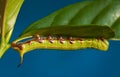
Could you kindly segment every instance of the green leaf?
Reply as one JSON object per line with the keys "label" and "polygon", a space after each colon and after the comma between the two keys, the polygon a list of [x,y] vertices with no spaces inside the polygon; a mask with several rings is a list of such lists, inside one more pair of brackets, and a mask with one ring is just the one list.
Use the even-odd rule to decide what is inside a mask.
{"label": "green leaf", "polygon": [[[26,28],[17,40],[17,41],[32,36],[36,34],[40,34],[41,30],[45,28],[47,29],[48,28],[53,27],[57,27],[61,26],[61,28],[64,24],[64,26],[68,26],[68,29],[71,25],[75,27],[80,26],[86,26],[90,25],[88,26],[95,25],[103,26],[105,25],[111,28],[112,28],[112,29],[115,33],[115,35],[113,39],[120,39],[120,1],[118,0],[96,0],[94,1],[89,1],[79,2],[65,7],[49,15],[44,18],[37,21],[33,23],[29,26],[27,27],[29,28]],[[95,32],[91,30],[94,34],[96,34]],[[68,30],[67,28],[66,32]],[[72,33],[72,28],[71,31]],[[97,32],[97,29],[96,30]]]}
{"label": "green leaf", "polygon": [[95,25],[90,25],[78,26],[74,26],[70,25],[72,26],[63,25],[61,26],[54,26],[45,28],[41,28],[36,30],[33,30],[24,34],[23,36],[22,34],[22,37],[34,35],[33,36],[36,34],[38,34],[44,36],[49,36],[50,35],[54,36],[58,36],[71,37],[69,36],[75,37],[90,38],[103,38],[107,39],[111,38],[115,36],[115,34],[113,30],[107,26]]}
{"label": "green leaf", "polygon": [[14,28],[14,25],[16,21],[17,16],[19,12],[21,6],[23,2],[23,0],[0,0],[0,34],[1,38],[0,51],[0,57],[2,57],[2,56],[9,47],[10,47],[9,42],[12,32]]}

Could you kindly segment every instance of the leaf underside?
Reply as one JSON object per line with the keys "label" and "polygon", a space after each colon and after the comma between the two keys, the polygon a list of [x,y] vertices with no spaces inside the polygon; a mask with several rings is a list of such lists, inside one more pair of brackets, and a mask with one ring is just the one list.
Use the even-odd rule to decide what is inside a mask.
{"label": "leaf underside", "polygon": [[[14,26],[18,13],[23,2],[23,0],[0,0],[1,2],[0,3],[1,5],[0,5],[0,8],[1,8],[0,15],[2,13],[1,17],[2,16],[2,19],[0,20],[0,22],[3,22],[4,19],[4,23],[0,24],[1,26],[0,27],[1,29],[0,30],[2,30],[2,26],[5,26],[3,28],[5,32],[5,35],[10,32],[10,30],[12,30],[14,28]],[[4,25],[3,24],[4,24]],[[1,32],[1,31],[0,32]],[[1,34],[1,33],[0,34]]]}
{"label": "leaf underside", "polygon": [[89,26],[68,26],[70,27],[63,25],[65,26],[57,26],[51,27],[43,28],[36,30],[31,31],[27,33],[25,33],[27,34],[23,36],[28,36],[36,34],[38,34],[38,33],[43,36],[50,36],[48,35],[55,36],[70,37],[72,36],[76,37],[89,38],[103,38],[108,39],[114,37],[115,35],[112,29],[107,26],[92,25],[91,26],[87,25]]}
{"label": "leaf underside", "polygon": [[15,24],[18,13],[22,4],[24,0],[0,0],[0,34],[1,38],[0,47],[0,57],[2,57],[2,56],[9,47],[10,47],[9,42],[12,32],[14,28],[14,24]]}
{"label": "leaf underside", "polygon": [[[88,24],[91,28],[91,25],[101,26],[105,26],[105,25],[109,27],[115,32],[115,37],[114,35],[113,39],[120,39],[120,1],[118,0],[96,0],[94,1],[89,1],[79,2],[65,7],[59,10],[58,10],[47,16],[42,19],[39,20],[33,23],[29,26],[24,31],[20,36],[18,39],[22,39],[27,37],[32,36],[36,34],[40,34],[42,30],[42,29],[47,28],[45,29],[56,27],[56,28],[58,27],[59,28],[65,26],[67,28],[65,32],[64,30],[63,33],[69,31],[68,34],[70,31],[73,32],[75,31],[69,28],[71,25],[77,28],[79,26],[88,26]],[[96,34],[95,32],[91,30],[91,34],[92,33],[92,31],[95,36]],[[102,33],[103,34],[106,32],[101,32],[98,34]],[[83,34],[85,34],[84,32],[87,32],[83,30]],[[53,32],[57,32],[56,29],[55,31],[51,31]],[[96,30],[97,32],[97,29]]]}

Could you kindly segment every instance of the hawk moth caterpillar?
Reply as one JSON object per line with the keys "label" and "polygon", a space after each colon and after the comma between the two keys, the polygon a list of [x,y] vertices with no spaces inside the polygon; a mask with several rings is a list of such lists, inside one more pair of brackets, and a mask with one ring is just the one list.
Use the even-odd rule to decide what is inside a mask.
{"label": "hawk moth caterpillar", "polygon": [[[110,38],[114,36],[114,33],[111,28],[110,28],[106,26],[86,26],[82,27],[84,26],[74,27],[65,27],[61,26],[59,27],[53,27],[49,28],[41,29],[41,31],[39,31],[40,34],[33,35],[33,37],[31,39],[24,42],[22,42],[16,41],[11,44],[12,47],[19,52],[21,58],[20,65],[22,64],[23,60],[23,55],[28,52],[35,49],[50,49],[67,50],[74,50],[79,49],[92,48],[105,51],[108,49],[109,44],[107,40],[109,39],[107,38]],[[90,31],[94,31],[95,32],[90,32]],[[84,34],[87,33],[89,34]],[[82,30],[83,29],[85,30]],[[99,34],[96,34],[97,33]]]}

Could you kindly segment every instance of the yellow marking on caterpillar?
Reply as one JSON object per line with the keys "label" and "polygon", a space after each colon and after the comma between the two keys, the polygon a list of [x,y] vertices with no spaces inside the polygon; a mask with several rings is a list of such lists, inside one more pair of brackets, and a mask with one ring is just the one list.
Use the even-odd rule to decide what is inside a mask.
{"label": "yellow marking on caterpillar", "polygon": [[92,48],[105,51],[108,50],[109,43],[108,42],[106,39],[102,39],[90,38],[79,38],[81,39],[77,38],[67,39],[65,38],[64,40],[61,36],[59,39],[54,38],[54,39],[50,37],[46,39],[42,39],[41,37],[37,36],[35,37],[31,40],[29,40],[25,42],[19,44],[15,43],[11,43],[13,44],[10,46],[14,47],[12,48],[18,51],[20,55],[21,59],[20,65],[22,64],[23,60],[23,58],[24,54],[32,50],[37,49],[51,49],[66,50],[75,50],[79,49]]}

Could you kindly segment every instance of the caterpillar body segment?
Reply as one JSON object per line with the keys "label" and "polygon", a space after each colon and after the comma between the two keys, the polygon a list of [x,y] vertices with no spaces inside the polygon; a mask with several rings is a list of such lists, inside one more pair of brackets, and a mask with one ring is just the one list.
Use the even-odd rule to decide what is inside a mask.
{"label": "caterpillar body segment", "polygon": [[20,55],[21,59],[19,66],[22,64],[23,60],[23,58],[24,54],[32,50],[37,49],[51,49],[66,50],[74,50],[81,49],[92,48],[104,51],[108,50],[108,48],[109,44],[107,40],[102,38],[78,38],[72,37],[66,38],[60,37],[62,36],[55,38],[57,37],[46,36],[48,37],[40,37],[38,34],[34,36],[35,37],[27,41],[19,43],[14,43],[14,42],[10,45],[16,50],[17,50]]}
{"label": "caterpillar body segment", "polygon": [[19,51],[23,50],[27,50],[26,51],[25,53],[31,50],[36,49],[53,49],[68,50],[73,50],[85,48],[95,48],[101,50],[106,50],[109,48],[104,45],[108,45],[108,43],[105,39],[101,38],[75,38],[71,37],[67,38],[59,37],[58,38],[49,36],[47,37],[38,37],[39,35],[36,36],[36,37],[30,40],[24,42],[18,43],[14,43],[14,46],[12,43],[12,47],[17,50]]}

